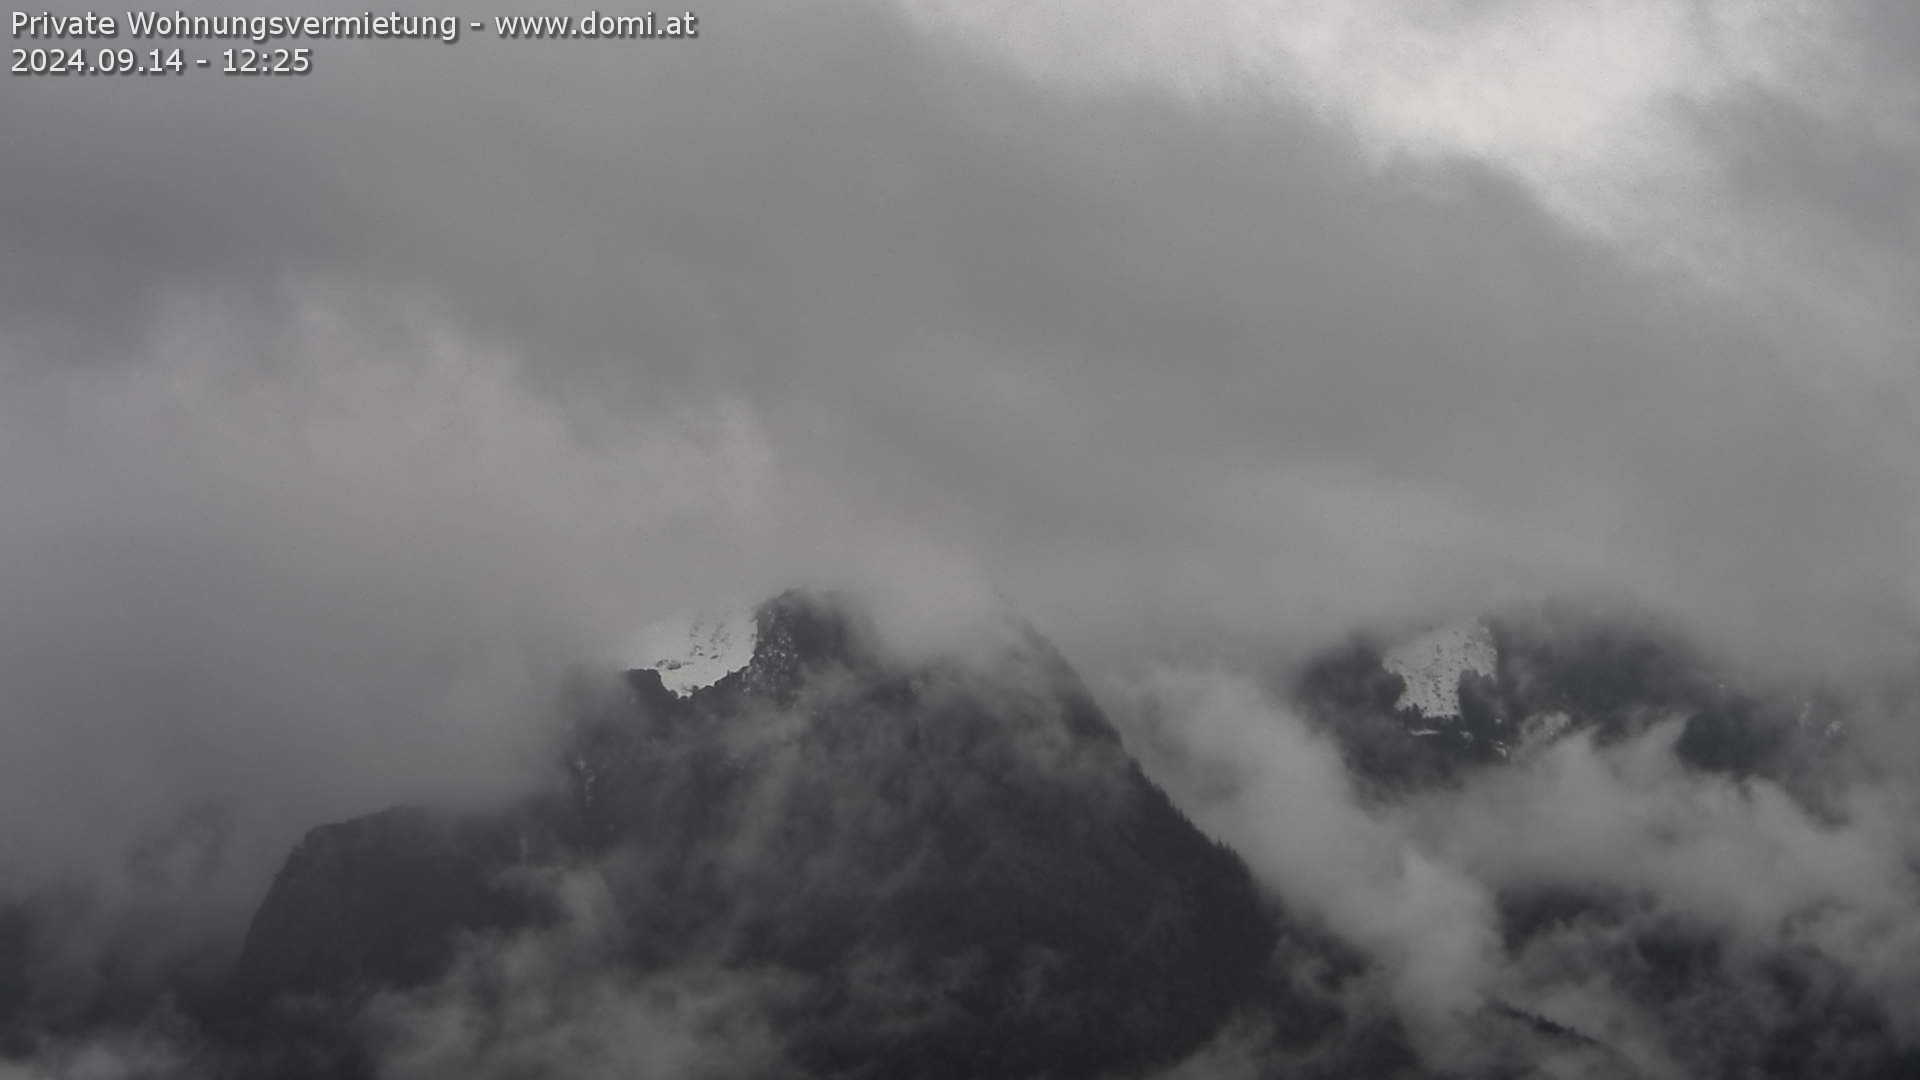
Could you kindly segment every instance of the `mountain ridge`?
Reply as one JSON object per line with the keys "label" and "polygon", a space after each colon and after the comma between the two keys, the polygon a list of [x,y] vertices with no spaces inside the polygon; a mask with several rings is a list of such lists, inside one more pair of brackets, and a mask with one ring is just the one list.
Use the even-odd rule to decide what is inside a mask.
{"label": "mountain ridge", "polygon": [[[1024,627],[1010,647],[1021,663],[985,672],[951,658],[901,665],[841,598],[789,591],[759,607],[756,650],[750,663],[682,696],[642,669],[575,710],[566,787],[502,814],[463,817],[397,809],[314,830],[291,854],[256,915],[236,970],[234,1042],[276,1054],[276,1071],[324,1076],[366,1075],[371,1064],[352,1036],[356,1013],[381,992],[422,987],[445,975],[464,942],[535,930],[561,916],[523,885],[546,871],[588,872],[615,898],[620,967],[639,973],[709,963],[727,971],[781,972],[806,988],[778,1025],[788,1064],[816,1076],[1093,1075],[1175,1059],[1210,1036],[1263,973],[1276,939],[1276,915],[1233,853],[1201,835],[1140,771],[1076,674],[1044,640]],[[876,998],[853,973],[888,969],[893,990]],[[895,1014],[902,996],[925,1003],[917,1014]],[[1124,1022],[1087,1026],[1098,1015]]]}

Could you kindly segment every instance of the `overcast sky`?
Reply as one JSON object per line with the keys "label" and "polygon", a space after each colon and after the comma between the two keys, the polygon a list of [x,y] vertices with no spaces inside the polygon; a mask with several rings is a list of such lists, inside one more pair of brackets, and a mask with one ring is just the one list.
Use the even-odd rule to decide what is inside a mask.
{"label": "overcast sky", "polygon": [[1920,19],[1906,3],[1385,1],[727,2],[705,5],[691,42],[318,42],[305,78],[9,78],[0,106],[0,820],[0,862],[43,875],[106,858],[193,796],[263,807],[267,849],[303,825],[393,801],[510,786],[536,756],[523,723],[557,665],[612,658],[658,614],[811,581],[870,585],[926,614],[1003,592],[1084,660],[1201,649],[1286,655],[1370,623],[1401,623],[1569,592],[1607,591],[1656,608],[1745,661],[1852,669],[1909,661],[1920,638],[1920,247]]}

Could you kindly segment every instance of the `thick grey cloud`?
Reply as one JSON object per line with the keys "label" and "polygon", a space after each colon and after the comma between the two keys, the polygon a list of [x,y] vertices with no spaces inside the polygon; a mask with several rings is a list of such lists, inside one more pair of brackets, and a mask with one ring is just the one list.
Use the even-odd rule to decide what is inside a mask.
{"label": "thick grey cloud", "polygon": [[[541,756],[529,726],[548,673],[571,661],[608,659],[658,611],[805,580],[876,586],[911,611],[966,607],[998,588],[1089,661],[1207,650],[1238,659],[1317,644],[1360,622],[1405,620],[1567,590],[1618,591],[1664,610],[1742,659],[1859,670],[1913,655],[1920,470],[1910,190],[1920,158],[1900,12],[1775,27],[1755,53],[1717,46],[1713,23],[1650,17],[1669,46],[1651,68],[1498,64],[1577,35],[1485,3],[1422,24],[1359,5],[1361,30],[1468,46],[1466,65],[1398,68],[1366,49],[1337,64],[1285,36],[1335,9],[1309,3],[1214,36],[1204,4],[1176,27],[1116,4],[1097,43],[1071,21],[1042,34],[996,5],[739,3],[704,9],[701,39],[677,44],[319,43],[305,79],[11,79],[0,113],[0,700],[10,718],[0,734],[1,855],[28,880],[116,865],[125,846],[204,800],[239,806],[249,851],[227,888],[248,897],[293,829],[397,798],[474,796],[522,784]],[[1673,75],[1694,55],[1734,56],[1706,79]]]}
{"label": "thick grey cloud", "polygon": [[[1630,1075],[1682,1078],[1741,1058],[1758,1017],[1771,1024],[1817,1005],[1785,1002],[1768,964],[1804,963],[1815,986],[1825,979],[1860,995],[1903,1046],[1916,1037],[1914,935],[1920,932],[1920,845],[1909,773],[1829,777],[1832,805],[1815,812],[1775,781],[1702,773],[1685,767],[1673,747],[1684,725],[1679,717],[1617,742],[1596,742],[1591,733],[1521,750],[1499,767],[1389,803],[1363,802],[1332,739],[1247,681],[1215,669],[1158,669],[1126,684],[1120,713],[1148,770],[1208,830],[1232,846],[1298,917],[1331,929],[1376,960],[1381,982],[1370,988],[1402,1020],[1428,1060],[1460,1066],[1488,1063],[1512,1047],[1484,1023],[1487,1002],[1512,1002],[1605,1043],[1604,1061],[1583,1052],[1561,1072],[1534,1047],[1524,1053],[1548,1075]],[[1718,942],[1712,986],[1652,1007],[1643,999],[1646,955],[1677,931]],[[1622,912],[1555,918],[1551,930],[1522,940],[1507,929],[1502,902],[1541,893],[1628,899]],[[1189,1066],[1199,1075],[1233,1075],[1237,1061],[1273,1051],[1253,1033],[1231,1030]],[[1813,1022],[1837,1047],[1859,1036],[1828,1019]]]}

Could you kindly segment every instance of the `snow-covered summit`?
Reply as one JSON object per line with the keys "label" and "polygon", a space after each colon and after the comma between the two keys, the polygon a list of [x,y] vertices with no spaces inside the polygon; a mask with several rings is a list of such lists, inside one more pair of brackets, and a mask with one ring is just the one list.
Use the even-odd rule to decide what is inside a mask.
{"label": "snow-covered summit", "polygon": [[1382,666],[1405,681],[1405,688],[1395,708],[1412,709],[1431,719],[1451,719],[1460,717],[1459,680],[1467,671],[1487,677],[1495,676],[1498,653],[1492,633],[1484,624],[1476,621],[1445,625],[1396,645],[1382,656]]}
{"label": "snow-covered summit", "polygon": [[749,665],[755,654],[759,630],[753,608],[740,606],[702,615],[674,617],[651,625],[637,637],[636,667],[657,671],[665,688],[683,698]]}

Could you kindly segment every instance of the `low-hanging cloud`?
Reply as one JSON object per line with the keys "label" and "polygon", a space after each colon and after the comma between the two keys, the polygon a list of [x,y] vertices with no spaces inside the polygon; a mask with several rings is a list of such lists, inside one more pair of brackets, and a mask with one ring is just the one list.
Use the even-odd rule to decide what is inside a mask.
{"label": "low-hanging cloud", "polygon": [[1680,724],[1671,721],[1619,746],[1600,748],[1587,736],[1559,742],[1522,768],[1502,772],[1459,792],[1416,801],[1405,811],[1405,827],[1477,879],[1508,886],[1601,890],[1651,898],[1659,913],[1726,934],[1744,950],[1808,950],[1838,965],[1869,992],[1904,1039],[1920,1035],[1920,1018],[1911,1007],[1920,970],[1912,961],[1920,928],[1920,837],[1912,827],[1912,790],[1899,780],[1856,781],[1841,788],[1827,814],[1816,814],[1781,786],[1763,778],[1734,779],[1687,770],[1672,749]]}
{"label": "low-hanging cloud", "polygon": [[560,917],[549,927],[504,937],[472,939],[448,974],[426,987],[380,995],[366,1005],[360,1024],[368,1031],[382,1075],[400,1080],[559,1074],[584,1077],[718,1077],[764,1072],[780,1061],[779,1046],[765,1019],[766,1004],[784,989],[777,978],[694,964],[638,977],[607,963],[621,942],[622,926],[604,882],[591,868],[577,868],[528,885],[560,901]]}
{"label": "low-hanging cloud", "polygon": [[1413,1023],[1414,1033],[1439,1054],[1466,1049],[1446,1045],[1449,1033],[1482,1006],[1500,959],[1491,895],[1484,885],[1434,857],[1406,833],[1360,804],[1336,745],[1266,697],[1254,682],[1219,671],[1161,669],[1136,686],[1122,715],[1130,718],[1147,767],[1202,826],[1242,854],[1258,877],[1302,916],[1359,945],[1384,964],[1395,1009]]}
{"label": "low-hanging cloud", "polygon": [[[1348,48],[1302,53],[1301,39],[1243,38],[1248,56],[1278,55],[1294,76],[1248,88],[1232,50],[1163,35],[1136,4],[1103,16],[1129,77],[1091,79],[1003,46],[1027,25],[1005,6],[827,3],[802,9],[745,0],[703,12],[702,38],[670,47],[330,43],[310,77],[237,91],[230,80],[13,80],[0,119],[10,161],[0,206],[0,620],[0,801],[6,883],[122,875],[125,851],[211,800],[238,822],[221,882],[239,912],[299,827],[401,799],[477,800],[517,788],[542,767],[538,716],[554,671],[610,658],[658,613],[808,582],[865,584],[909,609],[984,608],[997,589],[1094,666],[1165,652],[1257,657],[1302,650],[1364,623],[1487,607],[1567,589],[1627,593],[1749,661],[1854,671],[1911,659],[1916,640],[1920,382],[1910,362],[1913,216],[1896,197],[1920,161],[1911,118],[1869,92],[1911,86],[1889,41],[1917,40],[1901,15],[1742,17],[1716,52],[1712,31],[1635,7],[1664,49],[1633,71],[1533,65],[1489,81],[1501,58],[1547,39],[1594,59],[1551,6],[1469,5],[1423,30],[1372,5],[1296,7]],[[1336,880],[1393,884],[1356,933],[1389,940],[1394,919],[1458,918],[1460,956],[1407,955],[1403,975],[1482,964],[1483,899],[1370,816],[1340,811],[1318,835],[1245,838],[1293,867],[1331,858]],[[1393,40],[1462,45],[1468,63],[1414,66],[1412,89],[1394,80]],[[1562,101],[1596,139],[1566,157],[1528,101]],[[1843,84],[1816,79],[1838,56],[1858,66]],[[1695,79],[1679,67],[1703,55],[1725,61]]]}
{"label": "low-hanging cloud", "polygon": [[[1517,1006],[1599,1043],[1548,1048],[1604,1075],[1685,1076],[1750,1058],[1765,1032],[1801,1024],[1824,1039],[1829,1062],[1854,1063],[1916,1040],[1914,940],[1920,929],[1920,837],[1912,826],[1913,791],[1904,774],[1856,769],[1841,755],[1818,766],[1818,802],[1772,779],[1698,771],[1675,753],[1681,718],[1655,723],[1629,737],[1601,743],[1590,731],[1531,748],[1451,783],[1368,803],[1356,797],[1339,747],[1251,681],[1218,670],[1164,669],[1112,689],[1145,766],[1207,830],[1235,848],[1292,913],[1358,946],[1378,968],[1385,1003],[1431,1062],[1460,1064],[1510,1050],[1488,1025],[1486,1010]],[[1678,996],[1648,973],[1648,955],[1663,942],[1703,947],[1713,959]],[[1231,1032],[1190,1067],[1221,1070],[1274,1051],[1257,1037]],[[1558,920],[1519,936],[1510,921],[1536,897],[1586,898]],[[1549,1056],[1535,1046],[1526,1055],[1539,1068]]]}

